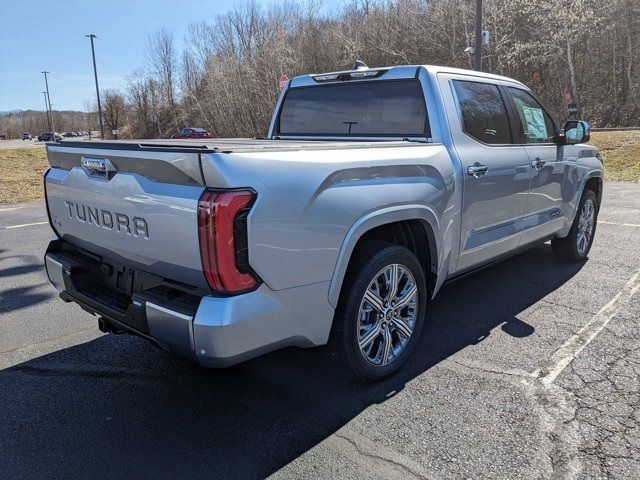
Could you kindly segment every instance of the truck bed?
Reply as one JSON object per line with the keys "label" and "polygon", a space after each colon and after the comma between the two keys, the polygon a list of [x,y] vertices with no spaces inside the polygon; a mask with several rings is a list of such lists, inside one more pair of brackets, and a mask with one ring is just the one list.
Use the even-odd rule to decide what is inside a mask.
{"label": "truck bed", "polygon": [[[282,263],[279,252],[291,252],[287,244],[275,252],[265,235],[290,237],[292,231],[298,231],[292,238],[310,237],[303,242],[307,245],[318,243],[325,235],[307,227],[308,218],[323,225],[330,221],[323,215],[329,208],[322,202],[341,202],[332,196],[346,191],[343,187],[350,185],[359,188],[381,178],[391,178],[403,184],[407,193],[424,187],[428,164],[451,165],[443,145],[403,141],[308,141],[241,139],[211,139],[207,140],[67,141],[46,144],[51,168],[45,176],[46,198],[52,225],[58,236],[73,245],[122,265],[198,288],[206,289],[199,247],[198,216],[199,200],[206,189],[221,190],[251,189],[257,196],[250,230],[251,240],[258,243],[252,247],[256,268],[262,268],[261,259],[270,264],[276,261]],[[320,257],[310,263],[321,263],[326,271],[316,267],[320,281],[326,281],[335,261],[322,256],[337,246],[328,249],[318,248],[306,254],[306,258]],[[284,272],[271,283],[278,289],[294,285],[299,281]],[[388,202],[389,190],[371,198],[374,202]],[[346,209],[347,218],[341,221],[343,229],[354,222],[350,210]],[[271,225],[286,218],[286,228],[279,227],[274,231]]]}

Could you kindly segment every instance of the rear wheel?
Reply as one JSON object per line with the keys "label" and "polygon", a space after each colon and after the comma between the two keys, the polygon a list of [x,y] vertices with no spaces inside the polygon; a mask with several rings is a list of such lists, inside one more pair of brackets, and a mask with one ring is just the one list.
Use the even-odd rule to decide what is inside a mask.
{"label": "rear wheel", "polygon": [[556,258],[566,261],[571,261],[575,262],[580,261],[586,258],[592,245],[596,229],[598,209],[597,204],[597,198],[595,194],[592,190],[588,189],[583,193],[574,222],[567,237],[553,239],[551,243],[553,252]]}
{"label": "rear wheel", "polygon": [[405,247],[375,242],[364,246],[357,251],[345,279],[345,285],[334,321],[329,347],[331,355],[345,373],[352,378],[365,381],[380,380],[397,372],[414,350],[423,326],[427,301],[427,289],[422,267],[414,254]]}

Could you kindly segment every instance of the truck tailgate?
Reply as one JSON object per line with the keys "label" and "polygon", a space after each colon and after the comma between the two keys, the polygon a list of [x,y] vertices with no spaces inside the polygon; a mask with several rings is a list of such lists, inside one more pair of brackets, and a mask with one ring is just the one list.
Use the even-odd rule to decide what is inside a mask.
{"label": "truck tailgate", "polygon": [[199,154],[194,152],[158,152],[94,149],[88,143],[86,148],[72,148],[61,146],[48,146],[48,155],[51,168],[45,176],[46,200],[52,226],[58,235],[65,240],[98,255],[116,259],[123,263],[156,275],[197,287],[208,287],[203,274],[199,249],[197,211],[199,198],[204,189],[199,162]]}

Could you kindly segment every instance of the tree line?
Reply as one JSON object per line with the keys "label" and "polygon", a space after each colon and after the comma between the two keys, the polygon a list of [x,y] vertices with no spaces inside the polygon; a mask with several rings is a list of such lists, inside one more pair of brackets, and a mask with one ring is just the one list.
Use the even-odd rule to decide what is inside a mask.
{"label": "tree line", "polygon": [[[23,132],[29,132],[35,136],[41,133],[49,131],[50,119],[45,111],[24,110],[26,111],[18,111],[0,112],[0,135],[4,135],[7,138],[21,138]],[[95,114],[78,111],[53,111],[53,119],[55,128],[57,132],[88,130],[97,128],[94,125],[97,121]]]}
{"label": "tree line", "polygon": [[[272,110],[279,94],[278,83],[279,76],[348,69],[357,58],[372,66],[411,64],[433,64],[471,69],[472,59],[465,49],[474,44],[475,0],[350,0],[331,11],[324,9],[319,1],[309,0],[304,2],[280,1],[264,6],[252,1],[246,1],[225,14],[192,24],[181,45],[170,30],[162,29],[150,35],[144,47],[145,64],[130,76],[126,89],[103,92],[103,110],[107,133],[117,127],[126,138],[167,137],[183,126],[203,126],[219,137],[260,136],[266,134]],[[536,91],[557,120],[562,122],[568,118],[564,93],[569,93],[581,116],[596,126],[638,126],[640,114],[640,3],[636,0],[572,0],[485,0],[484,27],[490,34],[490,44],[483,49],[483,70],[520,80]]]}

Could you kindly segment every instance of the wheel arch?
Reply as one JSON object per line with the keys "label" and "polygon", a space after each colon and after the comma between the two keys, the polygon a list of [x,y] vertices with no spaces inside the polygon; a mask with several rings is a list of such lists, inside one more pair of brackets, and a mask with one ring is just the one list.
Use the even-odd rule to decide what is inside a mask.
{"label": "wheel arch", "polygon": [[580,197],[581,198],[585,190],[589,189],[593,190],[597,199],[598,209],[602,201],[603,181],[603,177],[596,172],[593,172],[591,175],[586,177],[585,180]]}
{"label": "wheel arch", "polygon": [[440,249],[440,228],[438,220],[433,210],[424,205],[403,205],[372,212],[362,217],[351,226],[342,244],[329,289],[328,298],[331,305],[337,307],[347,269],[359,242],[367,240],[386,240],[396,244],[404,245],[415,253],[423,266],[428,287],[433,296],[442,284],[442,260],[439,255]]}
{"label": "wheel arch", "polygon": [[587,188],[592,189],[596,195],[597,201],[597,206],[599,210],[603,195],[603,177],[601,169],[593,169],[585,174],[578,187],[574,190],[572,198],[566,202],[570,209],[567,213],[567,219],[571,221],[557,233],[557,238],[564,238],[569,234],[575,218],[578,213],[578,208],[581,198]]}

